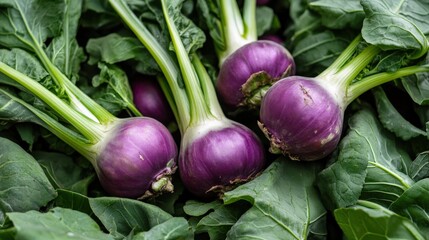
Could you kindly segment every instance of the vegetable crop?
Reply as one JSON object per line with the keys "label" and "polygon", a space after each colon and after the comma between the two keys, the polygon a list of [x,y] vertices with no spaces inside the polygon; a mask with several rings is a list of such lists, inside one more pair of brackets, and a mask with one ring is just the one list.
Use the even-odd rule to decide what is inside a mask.
{"label": "vegetable crop", "polygon": [[[29,93],[35,96],[29,99],[35,102],[34,106],[24,101],[17,92],[2,88],[1,92],[5,106],[14,105],[6,110],[12,120],[25,121],[16,116],[21,111],[27,111],[34,116],[30,120],[43,126],[90,161],[104,189],[109,193],[116,196],[137,198],[155,194],[165,191],[173,191],[169,176],[175,171],[177,154],[177,146],[167,128],[156,120],[144,117],[119,119],[111,114],[80,90],[67,76],[73,77],[75,65],[79,59],[67,58],[75,54],[79,54],[80,49],[74,37],[76,24],[80,16],[72,11],[80,8],[79,2],[66,4],[62,2],[55,3],[57,8],[62,9],[63,19],[47,14],[29,21],[33,14],[45,6],[35,1],[30,1],[30,6],[26,3],[17,1],[3,7],[5,23],[3,34],[10,34],[9,38],[0,44],[4,47],[0,51],[0,71],[2,75],[1,83],[18,88],[23,93]],[[52,29],[46,24],[56,19],[61,21],[63,29]],[[43,102],[46,106],[37,107],[37,101]],[[48,38],[54,38],[49,45],[47,42]],[[26,8],[34,5],[34,10]]]}
{"label": "vegetable crop", "polygon": [[[210,198],[227,190],[239,183],[248,181],[257,175],[263,168],[265,164],[265,158],[262,144],[256,134],[246,127],[225,117],[219,104],[209,75],[195,52],[188,52],[180,36],[180,31],[175,25],[186,25],[191,29],[193,24],[185,18],[180,19],[180,3],[161,1],[163,15],[175,53],[176,59],[172,57],[158,44],[153,36],[123,0],[110,0],[111,4],[132,31],[149,51],[160,66],[165,77],[167,83],[159,82],[164,86],[166,95],[171,94],[171,106],[174,110],[182,136],[180,145],[179,164],[181,180],[188,191],[201,198]],[[176,77],[179,73],[182,77],[184,88],[180,87]]]}
{"label": "vegetable crop", "polygon": [[[391,19],[411,28],[409,32],[399,30],[403,36],[392,32],[390,36],[385,36],[386,32],[382,32],[379,37],[381,41],[374,40],[378,32],[369,32],[364,30],[374,27],[370,24],[379,20],[377,5],[366,1],[361,2],[368,16],[364,22],[363,39],[359,36],[354,40],[350,44],[331,66],[315,77],[292,76],[284,78],[272,86],[267,92],[261,103],[260,112],[260,127],[271,143],[270,151],[289,155],[292,159],[309,161],[323,158],[334,151],[341,137],[343,126],[344,111],[349,104],[362,94],[376,86],[402,77],[420,72],[428,72],[429,65],[420,65],[417,60],[425,57],[429,48],[427,39],[423,31],[414,23],[412,18],[407,19],[401,16],[392,16]],[[400,61],[395,67],[386,69],[383,65],[387,61],[402,54]],[[375,65],[379,59],[373,60],[377,55],[382,53],[387,54],[379,65]],[[363,44],[367,44],[363,49],[359,48]],[[396,41],[389,40],[396,37]]]}
{"label": "vegetable crop", "polygon": [[[429,106],[429,56],[427,52],[429,3],[425,0],[298,0],[288,1],[154,0],[7,0],[0,3],[0,240],[86,239],[91,240],[193,239],[197,240],[252,239],[333,239],[428,239],[429,233]],[[220,42],[225,43],[221,4],[230,4],[239,35],[254,31],[251,39],[281,41],[280,46],[289,50],[295,64],[295,73],[262,87],[262,104],[252,109],[232,107],[224,102],[217,89],[220,67]],[[141,76],[158,85],[173,119],[163,125],[138,106],[139,90],[151,90],[134,85]],[[263,124],[278,124],[269,120],[279,117],[292,123],[280,127],[294,133],[295,138],[285,138],[300,151],[278,154],[257,124],[263,117],[259,110],[274,114]],[[113,165],[120,176],[115,180],[105,178],[100,170]],[[155,166],[150,156],[142,157],[144,152],[166,157]],[[322,129],[340,128],[339,135],[324,135]],[[162,139],[172,147],[162,150]],[[324,146],[317,145],[320,138],[328,140]],[[308,108],[305,117],[298,115]],[[146,167],[136,169],[132,163]],[[316,126],[320,135],[313,135]],[[303,161],[293,161],[299,155]],[[120,159],[132,159],[128,164]],[[318,104],[306,105],[312,100]]]}
{"label": "vegetable crop", "polygon": [[[240,9],[236,1],[221,0],[216,4],[211,4],[215,6],[220,10],[218,16],[204,12],[207,24],[211,28],[210,32],[215,46],[219,64],[219,73],[216,82],[216,90],[222,102],[229,107],[235,110],[240,107],[253,108],[257,108],[263,95],[272,83],[284,77],[295,73],[295,64],[292,56],[286,48],[276,41],[258,40],[258,36],[256,22],[256,0],[248,0],[244,1],[243,10],[243,14],[240,13]],[[207,4],[200,1],[201,6]],[[203,9],[210,8],[206,5]],[[267,4],[267,2],[261,2],[261,4]]]}

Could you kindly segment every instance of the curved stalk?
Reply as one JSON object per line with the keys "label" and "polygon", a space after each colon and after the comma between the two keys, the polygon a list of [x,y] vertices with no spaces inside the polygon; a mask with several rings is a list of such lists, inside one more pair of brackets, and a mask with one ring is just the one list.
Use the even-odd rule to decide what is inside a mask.
{"label": "curved stalk", "polygon": [[0,71],[4,74],[20,84],[27,89],[32,93],[43,101],[62,117],[66,120],[72,125],[84,136],[91,142],[94,143],[99,141],[103,138],[105,127],[99,123],[94,121],[86,116],[78,112],[60,99],[56,95],[45,88],[41,84],[18,71],[10,67],[2,62],[0,62]]}
{"label": "curved stalk", "polygon": [[414,66],[401,68],[394,72],[390,73],[380,73],[376,74],[366,77],[355,83],[351,85],[347,88],[346,98],[345,100],[347,105],[349,104],[359,96],[365,92],[375,87],[393,80],[420,72],[429,72],[429,65],[423,65],[421,66]]}
{"label": "curved stalk", "polygon": [[123,0],[109,0],[110,4],[115,10],[124,22],[151,54],[161,69],[170,87],[171,92],[175,100],[177,109],[178,116],[177,120],[180,126],[188,126],[190,121],[190,114],[188,97],[184,89],[180,87],[177,81],[180,74],[180,70],[175,61],[166,50],[158,42],[155,38],[137,17]]}

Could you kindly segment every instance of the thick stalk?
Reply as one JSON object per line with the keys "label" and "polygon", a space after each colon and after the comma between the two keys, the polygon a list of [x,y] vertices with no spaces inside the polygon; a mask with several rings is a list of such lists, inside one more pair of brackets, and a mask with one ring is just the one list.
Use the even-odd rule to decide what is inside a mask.
{"label": "thick stalk", "polygon": [[109,0],[109,2],[124,22],[151,54],[161,69],[167,81],[176,104],[178,116],[177,121],[180,126],[188,126],[190,121],[189,101],[184,89],[179,86],[177,78],[180,76],[180,71],[174,59],[169,54],[166,49],[161,46],[156,39],[137,17],[123,0]]}
{"label": "thick stalk", "polygon": [[10,94],[6,91],[0,89],[0,92],[10,98],[14,101],[20,104],[25,107],[38,117],[44,124],[39,124],[46,128],[56,136],[60,139],[66,143],[78,152],[83,156],[90,160],[95,159],[95,153],[92,149],[93,144],[81,135],[64,126],[54,119],[48,115],[32,106],[24,101]]}
{"label": "thick stalk", "polygon": [[18,71],[10,67],[2,62],[0,62],[0,72],[1,72],[12,79],[17,82],[43,101],[55,111],[58,115],[66,120],[78,130],[81,134],[87,138],[90,142],[95,143],[101,140],[104,136],[104,128],[101,124],[90,119],[78,112],[60,99],[54,94],[41,85],[41,84]]}
{"label": "thick stalk", "polygon": [[[222,65],[225,59],[239,48],[246,44],[258,40],[251,38],[254,36],[246,36],[245,32],[245,28],[241,14],[236,0],[220,0],[220,14],[222,26],[222,30],[224,38],[226,48],[218,52],[219,62],[220,67]],[[249,16],[251,12],[249,11]]]}
{"label": "thick stalk", "polygon": [[179,34],[175,26],[173,21],[170,17],[168,10],[167,4],[165,0],[161,0],[164,17],[170,34],[181,72],[188,94],[189,99],[191,119],[189,124],[199,123],[206,119],[210,118],[208,109],[206,103],[205,105],[204,97],[199,81],[198,76],[194,68],[187,52],[182,42]]}
{"label": "thick stalk", "polygon": [[197,73],[198,77],[200,81],[201,87],[204,93],[205,101],[212,115],[220,120],[221,119],[225,117],[225,116],[221,107],[218,100],[215,89],[209,75],[208,74],[204,66],[201,62],[199,58],[195,55],[192,59],[192,63]]}
{"label": "thick stalk", "polygon": [[391,73],[380,73],[376,74],[366,77],[355,83],[350,85],[347,89],[346,99],[345,100],[347,105],[349,104],[359,96],[365,92],[375,87],[388,82],[402,77],[411,75],[420,72],[429,72],[429,65],[423,65],[421,66],[417,66],[405,67]]}
{"label": "thick stalk", "polygon": [[344,65],[346,62],[350,60],[350,59],[356,51],[357,47],[361,41],[362,39],[361,35],[359,34],[341,53],[333,63],[321,73],[317,76],[321,77],[326,76],[333,75],[339,71]]}
{"label": "thick stalk", "polygon": [[243,12],[243,16],[244,30],[243,37],[249,41],[256,41],[258,36],[257,30],[256,19],[256,0],[246,0],[244,1]]}
{"label": "thick stalk", "polygon": [[381,50],[375,46],[371,45],[367,47],[355,57],[349,61],[336,73],[332,75],[325,75],[324,80],[328,84],[330,84],[338,89],[346,90],[351,83],[358,75],[373,59]]}

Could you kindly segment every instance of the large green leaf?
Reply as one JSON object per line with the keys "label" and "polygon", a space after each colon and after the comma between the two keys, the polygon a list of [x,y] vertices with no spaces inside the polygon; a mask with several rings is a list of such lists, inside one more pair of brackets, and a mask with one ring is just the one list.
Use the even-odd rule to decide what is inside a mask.
{"label": "large green leaf", "polygon": [[326,226],[318,223],[326,218],[326,211],[320,200],[318,192],[314,185],[315,176],[320,169],[320,162],[296,162],[288,159],[280,158],[269,166],[260,176],[249,182],[229,192],[225,193],[224,200],[225,204],[229,204],[241,200],[249,201],[253,206],[246,212],[242,215],[228,233],[227,239],[298,239],[321,238],[325,237],[327,233]]}
{"label": "large green leaf", "polygon": [[385,50],[394,49],[400,49],[422,51],[427,51],[428,45],[428,41],[425,35],[429,33],[429,23],[427,20],[427,13],[429,10],[429,2],[425,0],[405,0],[401,1],[393,0],[360,0],[364,9],[366,17],[363,24],[362,31],[363,38],[369,43],[380,47]]}
{"label": "large green leaf", "polygon": [[96,216],[98,217],[108,231],[115,236],[128,236],[131,232],[138,233],[138,232],[147,231],[153,227],[166,221],[172,217],[172,216],[156,206],[136,200],[111,197],[101,197],[97,198],[91,198],[89,201],[91,208]]}
{"label": "large green leaf", "polygon": [[15,143],[5,138],[0,138],[0,174],[1,178],[0,191],[0,226],[4,223],[5,217],[5,213],[10,212],[24,212],[30,210],[38,210],[42,207],[46,206],[47,203],[56,197],[56,193],[40,166],[34,158]]}
{"label": "large green leaf", "polygon": [[398,214],[408,218],[418,226],[420,230],[425,236],[429,236],[429,178],[417,182],[409,189],[402,194],[389,208]]}
{"label": "large green leaf", "polygon": [[388,98],[384,90],[380,87],[373,89],[373,93],[375,97],[375,102],[378,113],[379,118],[384,127],[395,134],[397,136],[404,140],[408,140],[415,137],[420,136],[426,136],[426,131],[420,129],[415,126],[404,118],[393,105]]}
{"label": "large green leaf", "polygon": [[204,32],[192,21],[188,18],[182,13],[182,7],[184,0],[173,0],[168,2],[168,16],[170,16],[173,21],[175,26],[177,29],[180,36],[182,42],[188,54],[194,53],[195,52],[202,47],[206,39]]}
{"label": "large green leaf", "polygon": [[61,22],[61,34],[54,38],[47,47],[46,52],[52,63],[56,66],[71,80],[77,80],[81,62],[86,59],[82,48],[78,44],[76,37],[79,25],[82,7],[82,0],[76,0],[70,1],[63,0],[63,6]]}
{"label": "large green leaf", "polygon": [[49,152],[43,152],[39,151],[34,153],[34,156],[39,163],[45,171],[53,186],[57,189],[61,189],[72,190],[81,194],[87,195],[89,185],[90,181],[94,178],[93,172],[86,171],[75,162],[71,156],[59,153]]}
{"label": "large green leaf", "polygon": [[429,178],[429,151],[425,151],[420,153],[419,153],[415,159],[410,166],[410,175],[416,182],[425,178]]}
{"label": "large green leaf", "polygon": [[318,33],[310,34],[297,41],[293,49],[292,54],[297,66],[300,66],[296,70],[300,73],[305,74],[305,76],[316,76],[324,70],[340,55],[342,51],[346,48],[350,41],[351,40],[344,36],[339,36],[330,31],[325,31]]}
{"label": "large green leaf", "polygon": [[[422,73],[418,73],[402,78],[402,83],[405,89],[410,96],[412,100],[416,103],[420,105],[429,105],[429,73],[427,72],[420,72]],[[425,58],[422,62],[421,64],[429,64],[429,53],[428,53]]]}
{"label": "large green leaf", "polygon": [[185,240],[190,240],[194,239],[193,233],[188,223],[185,218],[179,217],[174,217],[160,224],[155,226],[148,231],[139,233],[134,236],[131,240],[151,240],[155,239],[172,240],[178,240],[176,239]]}
{"label": "large green leaf", "polygon": [[404,145],[396,141],[394,136],[380,125],[373,110],[366,108],[354,114],[348,121],[349,128],[348,133],[341,141],[339,147],[339,153],[335,158],[335,162],[320,172],[317,182],[326,206],[330,209],[334,209],[354,205],[360,199],[370,199],[388,205],[395,200],[407,189],[413,184],[413,180],[407,175],[409,165],[411,161],[404,149]]}
{"label": "large green leaf", "polygon": [[419,232],[415,225],[414,225],[406,218],[396,214],[391,211],[376,204],[368,202],[360,202],[360,204],[347,208],[341,208],[334,211],[335,217],[339,225],[348,239],[387,240],[407,239],[408,240],[426,240],[423,234]]}
{"label": "large green leaf", "polygon": [[93,213],[89,203],[89,198],[86,196],[72,191],[59,189],[58,191],[57,189],[58,195],[58,196],[54,201],[54,206],[57,207],[65,208],[74,210],[85,213],[91,216],[93,215]]}
{"label": "large green leaf", "polygon": [[96,92],[91,96],[101,105],[107,109],[114,114],[118,114],[121,110],[128,109],[132,110],[137,115],[139,114],[134,105],[132,91],[128,79],[127,75],[122,69],[117,66],[103,63],[99,63],[98,66],[100,69],[100,73],[92,78],[92,83],[94,87],[98,88]]}
{"label": "large green leaf", "polygon": [[223,205],[221,201],[213,201],[208,203],[195,201],[196,200],[189,200],[184,207],[185,213],[189,215],[195,217],[191,220],[196,222],[195,229],[195,233],[199,234],[203,233],[207,233],[211,240],[222,240],[226,238],[227,233],[231,228],[237,221],[243,213],[249,209],[247,202],[240,201],[233,204]]}
{"label": "large green leaf", "polygon": [[109,64],[113,64],[124,61],[132,59],[142,59],[148,55],[150,56],[144,47],[136,37],[130,36],[123,36],[118,33],[110,33],[110,34],[97,38],[93,38],[89,39],[86,46],[86,50],[90,55],[89,63],[94,64],[100,61],[105,62]]}
{"label": "large green leaf", "polygon": [[336,29],[342,29],[348,27],[358,29],[362,26],[362,22],[365,16],[360,0],[350,0],[346,1],[340,0],[320,0],[309,3],[309,8],[316,11],[321,15],[322,24],[329,28]]}
{"label": "large green leaf", "polygon": [[[55,0],[51,1],[39,0],[11,0],[6,6],[1,9],[0,22],[2,22],[0,34],[0,44],[6,47],[13,48],[21,48],[36,52],[43,50],[53,63],[69,77],[78,72],[80,62],[84,59],[82,49],[80,49],[75,38],[76,37],[82,2],[81,0],[70,1],[64,0]],[[49,45],[46,43],[49,38]]]}
{"label": "large green leaf", "polygon": [[13,223],[16,229],[16,240],[66,240],[70,239],[91,240],[114,240],[113,236],[104,233],[93,219],[87,215],[81,212],[69,209],[56,207],[46,213],[42,213],[34,210],[24,213],[9,213],[7,214]]}

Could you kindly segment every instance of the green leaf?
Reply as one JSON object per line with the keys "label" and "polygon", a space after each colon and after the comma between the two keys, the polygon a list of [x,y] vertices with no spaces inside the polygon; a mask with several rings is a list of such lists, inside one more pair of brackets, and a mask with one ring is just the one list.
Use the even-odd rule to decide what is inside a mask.
{"label": "green leaf", "polygon": [[[420,105],[429,105],[429,73],[427,72],[421,72],[423,73],[419,73],[404,77],[401,80],[402,84],[409,95],[414,102]],[[429,64],[429,53],[428,53],[422,63],[423,64]]]}
{"label": "green leaf", "polygon": [[361,3],[364,9],[366,17],[363,23],[362,32],[363,38],[370,44],[378,46],[384,50],[396,49],[415,50],[418,52],[426,52],[428,47],[428,41],[425,34],[429,33],[429,24],[425,12],[429,12],[429,2],[422,0],[405,0],[401,1],[393,0],[362,0]]}
{"label": "green leaf", "polygon": [[3,85],[0,89],[0,119],[15,122],[30,122],[38,124],[44,126],[44,123],[34,113],[17,101],[18,97],[14,93],[5,87]]}
{"label": "green leaf", "polygon": [[137,38],[130,36],[123,36],[118,33],[111,33],[107,35],[102,37],[89,39],[86,46],[86,50],[90,55],[89,64],[93,64],[98,63],[100,60],[109,64],[113,64],[124,61],[132,59],[140,59],[142,60],[150,55],[144,47]]}
{"label": "green leaf", "polygon": [[[183,15],[181,11],[184,0],[173,0],[168,2],[168,14],[171,18],[173,20],[174,24],[177,29],[180,36],[181,41],[189,55],[195,52],[202,47],[206,40],[204,32],[188,18],[184,15]],[[172,48],[172,43],[170,47]]]}
{"label": "green leaf", "polygon": [[404,118],[396,109],[390,101],[384,91],[381,87],[377,87],[372,90],[375,97],[375,102],[378,113],[379,118],[384,127],[395,134],[398,137],[404,140],[408,140],[421,135],[426,136],[426,132],[416,127],[411,123]]}
{"label": "green leaf", "polygon": [[62,14],[61,34],[52,39],[51,43],[47,47],[46,52],[52,63],[56,66],[71,80],[76,80],[78,77],[81,62],[86,59],[82,48],[78,44],[76,37],[79,25],[78,27],[81,14],[82,4],[82,0],[67,1],[63,0],[64,4],[64,10],[59,14]]}
{"label": "green leaf", "polygon": [[202,216],[206,214],[210,211],[219,207],[222,205],[222,202],[218,201],[214,201],[206,203],[207,202],[201,202],[194,200],[188,200],[183,208],[185,213],[191,216]]}
{"label": "green leaf", "polygon": [[257,35],[260,36],[271,30],[272,30],[274,21],[275,21],[276,17],[272,8],[265,6],[260,6],[256,8],[256,13],[255,11],[256,17],[255,16],[256,19]]}
{"label": "green leaf", "polygon": [[85,213],[91,216],[93,215],[93,213],[89,203],[89,199],[88,197],[78,193],[67,190],[64,190],[60,189],[56,191],[58,192],[58,197],[55,199],[54,204],[55,207],[58,207],[70,209]]}
{"label": "green leaf", "polygon": [[0,3],[2,7],[0,10],[0,22],[2,23],[0,29],[0,44],[6,47],[12,48],[17,47],[30,50],[35,50],[34,47],[42,47],[44,42],[49,38],[59,35],[61,31],[61,26],[63,19],[63,13],[65,9],[64,0],[55,0],[51,1],[37,0],[1,0]]}
{"label": "green leaf", "polygon": [[429,178],[429,151],[425,151],[418,154],[415,160],[411,163],[410,168],[410,176],[415,180],[413,181],[418,181],[423,179],[425,178]]}
{"label": "green leaf", "polygon": [[389,208],[391,210],[402,216],[409,218],[414,224],[418,226],[422,234],[429,237],[429,178],[417,182],[409,189],[402,194]]}
{"label": "green leaf", "polygon": [[115,236],[128,236],[132,231],[135,233],[145,231],[147,231],[153,227],[166,221],[172,217],[172,216],[156,206],[136,200],[111,197],[101,197],[97,198],[91,198],[89,201],[91,208],[96,216],[98,217],[108,231]]}
{"label": "green leaf", "polygon": [[[71,157],[67,155],[59,153],[49,152],[35,152],[34,155],[35,158],[43,168],[45,172],[53,186],[57,189],[78,190],[76,186],[83,180],[88,176],[84,169],[77,165]],[[86,187],[82,188],[79,193],[86,195],[87,193],[89,183],[87,182]]]}
{"label": "green leaf", "polygon": [[333,61],[339,56],[342,51],[346,48],[350,41],[347,37],[337,36],[331,31],[325,31],[320,33],[311,34],[305,37],[298,41],[293,49],[292,54],[296,63],[296,65],[300,67],[296,70],[300,73],[305,73],[305,76],[317,75],[330,66]]}
{"label": "green leaf", "polygon": [[35,159],[18,145],[10,140],[4,138],[0,138],[0,174],[1,178],[0,191],[0,227],[4,222],[5,213],[10,212],[24,212],[30,210],[37,210],[44,206],[50,201],[56,197],[56,193],[43,171]]}
{"label": "green leaf", "polygon": [[360,0],[350,0],[346,1],[340,0],[319,0],[309,3],[309,8],[319,13],[321,17],[322,23],[325,26],[332,29],[340,29],[349,28],[360,29],[362,25],[362,22],[365,16]]}
{"label": "green leaf", "polygon": [[200,233],[207,232],[211,240],[221,240],[226,239],[228,231],[234,226],[242,215],[249,209],[248,204],[244,204],[240,201],[233,204],[227,205],[222,205],[216,208],[211,212],[205,216],[200,219],[196,226],[195,231],[196,233]]}
{"label": "green leaf", "polygon": [[425,239],[415,226],[406,218],[396,214],[391,211],[376,204],[363,201],[358,205],[347,208],[341,208],[334,211],[335,219],[348,239],[369,239],[378,240],[386,239],[390,240],[397,239],[405,239],[409,240],[414,239],[423,240]]}
{"label": "green leaf", "polygon": [[339,152],[330,166],[320,172],[317,183],[322,194],[321,195],[328,209],[334,209],[354,205],[360,199],[369,199],[387,205],[394,201],[407,189],[413,184],[413,180],[407,175],[409,166],[411,161],[404,149],[404,145],[396,140],[392,134],[383,128],[377,119],[374,112],[368,108],[364,108],[356,113],[348,121],[349,129],[346,135],[341,141],[339,145]]}
{"label": "green leaf", "polygon": [[99,75],[94,76],[92,80],[92,84],[97,90],[92,96],[97,102],[112,113],[117,114],[121,111],[125,109],[129,109],[137,116],[141,115],[135,107],[133,101],[133,97],[130,85],[126,74],[123,70],[118,67],[114,65],[106,64],[101,62],[97,64],[100,69]]}
{"label": "green leaf", "polygon": [[155,226],[148,231],[139,233],[134,236],[131,240],[151,240],[155,239],[172,240],[178,240],[176,239],[185,240],[190,240],[194,239],[193,232],[192,232],[186,219],[179,217],[174,217],[160,224]]}
{"label": "green leaf", "polygon": [[317,189],[314,186],[316,173],[320,170],[320,162],[297,162],[282,158],[279,158],[268,167],[260,176],[249,182],[240,186],[233,190],[225,193],[224,200],[225,204],[229,204],[242,200],[250,202],[253,206],[246,212],[241,217],[228,233],[227,239],[303,239],[323,237],[327,234],[325,225],[317,225],[321,228],[316,229],[312,228],[319,221],[323,220],[326,216],[326,211],[320,200]]}
{"label": "green leaf", "polygon": [[107,234],[102,231],[95,221],[85,214],[74,210],[56,207],[45,213],[41,213],[37,211],[31,211],[24,213],[9,213],[7,214],[15,226],[17,232],[16,239],[23,240],[63,240],[70,239],[93,240],[114,240],[113,236]]}
{"label": "green leaf", "polygon": [[230,229],[237,221],[242,214],[250,208],[246,202],[240,201],[236,203],[228,205],[223,205],[221,201],[218,200],[206,203],[204,202],[199,202],[195,200],[189,200],[184,207],[185,214],[196,217],[192,220],[196,221],[195,230],[196,233],[208,233],[211,240],[222,240],[226,238],[227,233]]}

